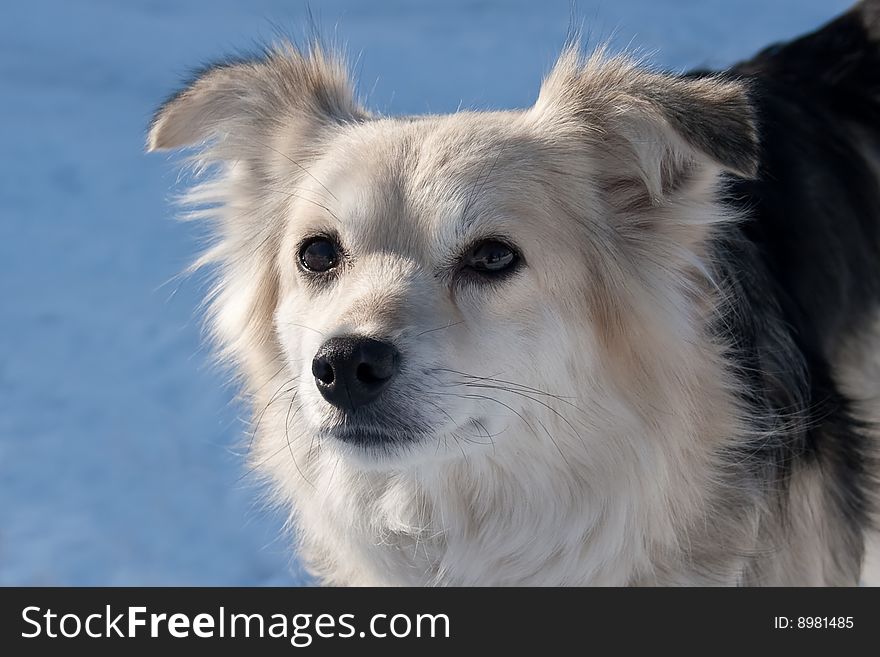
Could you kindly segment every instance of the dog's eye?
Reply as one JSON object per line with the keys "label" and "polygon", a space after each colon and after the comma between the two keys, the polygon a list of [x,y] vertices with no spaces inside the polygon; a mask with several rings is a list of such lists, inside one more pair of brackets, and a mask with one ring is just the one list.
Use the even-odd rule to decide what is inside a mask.
{"label": "dog's eye", "polygon": [[303,244],[300,250],[299,257],[301,265],[308,271],[319,273],[326,272],[334,268],[338,264],[339,258],[339,248],[335,242],[329,238],[325,237],[315,237]]}
{"label": "dog's eye", "polygon": [[475,244],[464,258],[464,266],[469,269],[484,274],[499,274],[509,270],[517,264],[518,256],[513,248],[497,240],[486,240]]}

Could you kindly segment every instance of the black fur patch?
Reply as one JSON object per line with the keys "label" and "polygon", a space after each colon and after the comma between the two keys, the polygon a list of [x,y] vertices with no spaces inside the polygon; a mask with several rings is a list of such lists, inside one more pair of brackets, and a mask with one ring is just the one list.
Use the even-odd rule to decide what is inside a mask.
{"label": "black fur patch", "polygon": [[870,0],[813,33],[788,43],[771,46],[752,59],[733,67],[727,74],[748,80],[757,114],[761,145],[759,176],[753,180],[730,180],[727,201],[744,212],[747,221],[715,245],[721,273],[731,288],[731,304],[716,329],[735,346],[733,358],[750,391],[747,403],[761,420],[760,432],[732,458],[751,465],[754,486],[770,477],[773,495],[785,493],[791,474],[799,468],[818,464],[828,486],[829,509],[835,509],[858,539],[867,522],[870,491],[868,437],[833,379],[830,364],[833,350],[874,318],[880,306],[880,180],[865,158],[865,149],[872,148],[880,160],[880,43],[876,39],[880,1]]}

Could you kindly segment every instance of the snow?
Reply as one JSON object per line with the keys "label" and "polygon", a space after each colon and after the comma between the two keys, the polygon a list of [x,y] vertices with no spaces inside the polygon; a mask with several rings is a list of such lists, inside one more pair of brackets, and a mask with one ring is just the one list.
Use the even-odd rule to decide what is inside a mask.
{"label": "snow", "polygon": [[[139,2],[42,0],[4,4],[0,10],[0,315],[0,585],[252,585],[308,583],[281,531],[283,518],[262,508],[260,490],[245,477],[242,454],[243,414],[202,345],[197,307],[205,280],[176,278],[199,248],[194,227],[174,222],[169,198],[179,186],[172,158],[142,154],[145,127],[154,108],[198,65],[272,39],[279,29],[298,36],[307,32],[309,7],[304,1],[202,2],[143,0]],[[430,2],[336,0],[311,4],[321,31],[347,46],[371,108],[394,114],[528,105],[570,28],[571,0],[446,0]],[[723,66],[771,42],[806,31],[846,8],[848,0],[606,0],[579,0],[574,10],[592,44],[608,39],[618,48],[632,45],[663,67]]]}

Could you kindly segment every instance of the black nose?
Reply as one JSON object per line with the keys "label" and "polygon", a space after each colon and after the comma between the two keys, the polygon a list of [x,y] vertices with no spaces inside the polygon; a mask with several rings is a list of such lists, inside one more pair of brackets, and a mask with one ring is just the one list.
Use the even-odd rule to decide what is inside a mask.
{"label": "black nose", "polygon": [[351,335],[331,338],[324,343],[313,360],[312,369],[316,384],[323,397],[334,406],[350,411],[374,401],[388,385],[399,369],[400,354],[392,344],[360,336]]}

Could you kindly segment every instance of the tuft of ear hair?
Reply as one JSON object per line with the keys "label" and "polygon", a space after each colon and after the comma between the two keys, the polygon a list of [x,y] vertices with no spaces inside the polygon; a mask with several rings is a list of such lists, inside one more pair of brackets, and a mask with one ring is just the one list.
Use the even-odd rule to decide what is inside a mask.
{"label": "tuft of ear hair", "polygon": [[287,122],[307,121],[316,129],[322,124],[360,121],[367,117],[366,112],[357,104],[345,65],[339,57],[325,52],[315,43],[304,53],[291,43],[283,43],[270,49],[263,57],[248,61],[224,63],[208,67],[199,73],[194,80],[160,107],[153,118],[148,134],[146,149],[152,151],[191,147],[207,141],[236,138],[244,144],[252,136],[286,126]]}
{"label": "tuft of ear hair", "polygon": [[759,163],[759,142],[755,111],[748,98],[748,87],[743,81],[715,76],[699,77],[664,74],[642,69],[630,57],[608,56],[602,48],[586,59],[581,56],[576,43],[567,47],[544,82],[534,109],[539,115],[574,126],[584,135],[603,145],[617,165],[635,165],[653,200],[662,197],[682,181],[688,171],[699,165],[711,165],[741,177],[752,178],[757,175]]}

